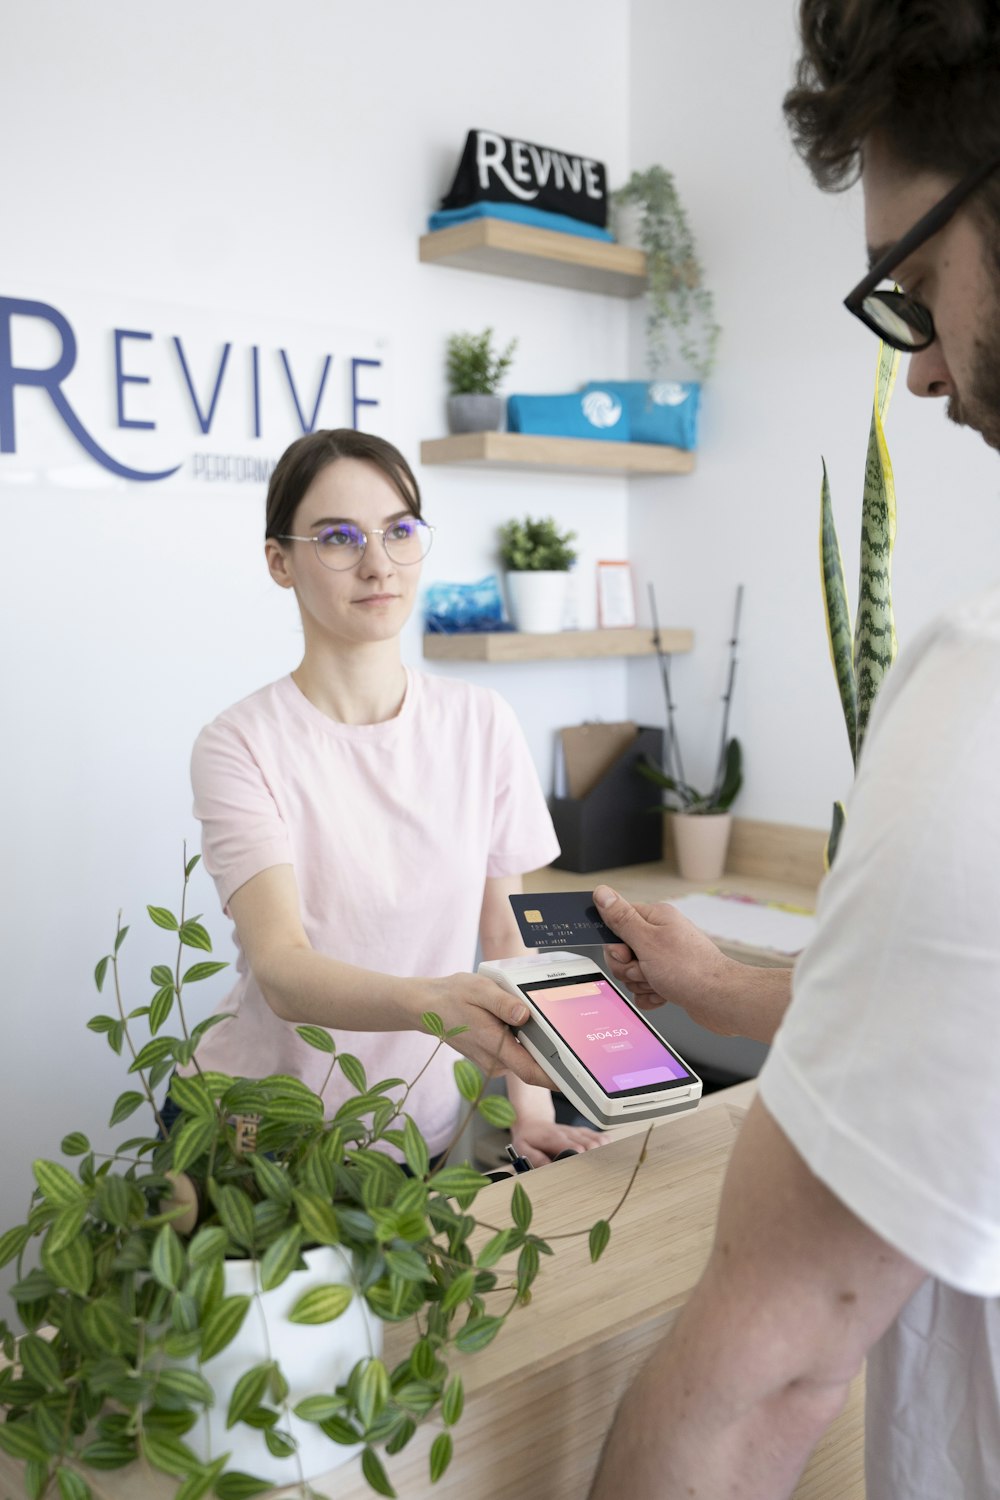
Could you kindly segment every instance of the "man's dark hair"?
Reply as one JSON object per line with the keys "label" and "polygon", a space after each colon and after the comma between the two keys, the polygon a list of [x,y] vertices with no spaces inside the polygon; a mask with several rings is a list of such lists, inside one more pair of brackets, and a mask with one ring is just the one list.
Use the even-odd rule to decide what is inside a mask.
{"label": "man's dark hair", "polygon": [[[783,102],[795,144],[821,188],[838,189],[851,185],[859,174],[864,141],[877,135],[904,169],[934,172],[956,180],[1000,152],[1000,4],[995,0],[801,0],[800,21],[803,49],[795,85]],[[993,179],[984,195],[991,218],[1000,219],[1000,189]]]}
{"label": "man's dark hair", "polygon": [[343,458],[354,458],[371,464],[382,472],[397,491],[405,506],[418,518],[421,514],[421,498],[418,484],[409,465],[399,450],[382,438],[350,429],[342,428],[315,431],[296,440],[287,448],[272,473],[267,496],[265,534],[266,538],[279,537],[290,530],[296,509],[315,478],[325,468]]}

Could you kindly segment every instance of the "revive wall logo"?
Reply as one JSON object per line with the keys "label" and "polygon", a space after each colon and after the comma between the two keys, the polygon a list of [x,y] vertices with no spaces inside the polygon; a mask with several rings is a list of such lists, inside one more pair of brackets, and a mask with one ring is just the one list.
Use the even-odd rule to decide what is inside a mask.
{"label": "revive wall logo", "polygon": [[249,320],[233,315],[132,304],[107,308],[83,299],[46,301],[0,295],[0,484],[51,483],[87,489],[110,482],[232,485],[265,484],[281,452],[296,437],[320,427],[348,426],[374,431],[387,431],[385,341],[373,333],[254,320],[247,329],[232,326]]}

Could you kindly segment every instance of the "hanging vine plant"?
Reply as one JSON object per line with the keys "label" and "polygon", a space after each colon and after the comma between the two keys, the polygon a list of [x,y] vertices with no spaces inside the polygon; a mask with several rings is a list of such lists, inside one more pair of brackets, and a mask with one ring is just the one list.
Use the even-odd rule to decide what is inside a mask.
{"label": "hanging vine plant", "polygon": [[706,288],[691,229],[672,174],[657,164],[641,172],[634,172],[626,184],[612,195],[620,221],[621,210],[631,205],[639,210],[638,240],[647,258],[647,350],[650,374],[655,377],[677,374],[669,367],[678,355],[702,381],[707,378],[713,369],[721,330],[715,319],[713,294]]}

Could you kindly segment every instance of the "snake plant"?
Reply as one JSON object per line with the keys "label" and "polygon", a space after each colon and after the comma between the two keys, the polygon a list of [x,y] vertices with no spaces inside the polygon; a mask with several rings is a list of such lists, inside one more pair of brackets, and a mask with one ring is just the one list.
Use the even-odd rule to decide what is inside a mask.
{"label": "snake plant", "polygon": [[[829,480],[824,460],[821,492],[820,557],[829,645],[852,755],[856,767],[875,698],[898,650],[891,599],[891,561],[896,529],[896,511],[893,472],[884,433],[884,423],[898,370],[899,352],[880,342],[865,472],[862,511],[859,600],[852,633],[843,564],[833,516]],[[827,867],[833,862],[845,816],[842,802],[836,802],[827,850]]]}

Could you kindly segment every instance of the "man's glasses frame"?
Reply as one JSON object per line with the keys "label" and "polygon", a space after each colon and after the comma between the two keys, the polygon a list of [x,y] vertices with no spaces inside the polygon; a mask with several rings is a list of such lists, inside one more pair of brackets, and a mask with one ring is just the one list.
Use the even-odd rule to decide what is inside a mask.
{"label": "man's glasses frame", "polygon": [[965,201],[1000,165],[1000,155],[984,163],[964,178],[936,204],[874,264],[869,272],[843,301],[847,309],[889,345],[904,352],[914,352],[930,347],[936,335],[931,313],[923,304],[902,290],[878,289],[878,283],[884,280],[918,248],[947,224]]}
{"label": "man's glasses frame", "polygon": [[337,528],[327,526],[319,532],[308,536],[285,534],[277,535],[276,540],[289,540],[313,543],[318,559],[329,571],[347,571],[358,566],[365,556],[371,537],[379,536],[387,556],[398,566],[412,566],[423,560],[429,551],[432,543],[435,528],[420,517],[408,516],[402,519],[415,522],[425,540],[421,557],[405,560],[394,557],[386,537],[387,532],[391,532],[396,523],[386,528],[370,528],[367,532],[355,523],[337,523],[341,525],[348,525],[355,531],[363,544],[356,558],[342,565],[334,566],[331,559],[337,549],[325,548],[321,545],[324,537]]}

